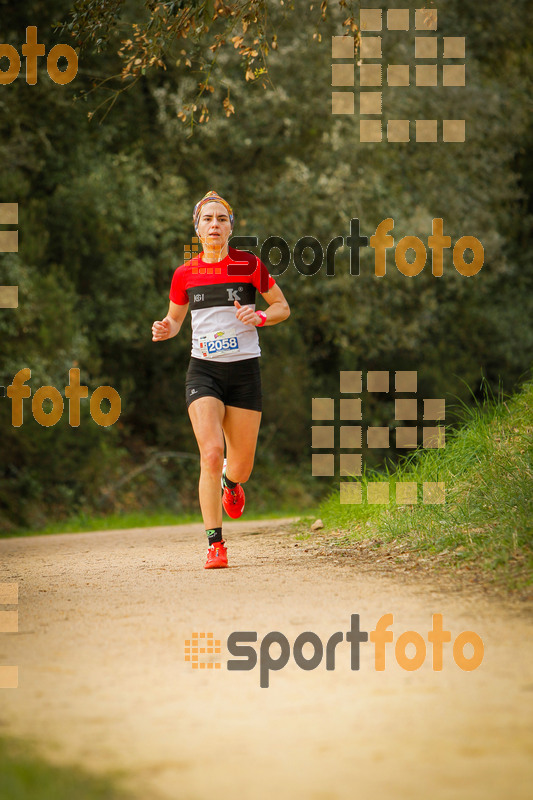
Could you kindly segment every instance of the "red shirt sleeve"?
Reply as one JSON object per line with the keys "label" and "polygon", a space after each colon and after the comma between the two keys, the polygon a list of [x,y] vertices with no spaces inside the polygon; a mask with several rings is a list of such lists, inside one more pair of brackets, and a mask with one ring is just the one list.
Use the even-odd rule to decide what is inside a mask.
{"label": "red shirt sleeve", "polygon": [[249,277],[254,286],[260,293],[264,293],[270,289],[275,285],[275,281],[272,277],[263,263],[253,254],[247,251],[238,251],[231,247],[229,253],[231,261],[228,265],[227,271],[229,277]]}
{"label": "red shirt sleeve", "polygon": [[184,287],[184,270],[180,267],[175,270],[172,280],[169,295],[170,302],[180,305],[186,305],[190,301]]}
{"label": "red shirt sleeve", "polygon": [[265,293],[275,285],[275,280],[269,273],[265,265],[257,257],[257,265],[252,276],[252,283],[260,293]]}

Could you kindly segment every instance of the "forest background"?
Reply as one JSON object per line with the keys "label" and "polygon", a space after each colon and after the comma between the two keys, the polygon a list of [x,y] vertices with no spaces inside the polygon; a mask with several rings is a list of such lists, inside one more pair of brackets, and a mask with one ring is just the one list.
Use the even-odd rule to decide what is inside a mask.
{"label": "forest background", "polygon": [[[198,457],[184,402],[184,380],[190,347],[188,323],[179,337],[162,344],[151,343],[151,322],[166,315],[170,279],[194,233],[191,222],[192,207],[210,189],[217,189],[235,208],[235,235],[280,236],[292,247],[302,236],[314,236],[325,246],[336,236],[348,237],[351,218],[360,218],[362,235],[371,236],[382,219],[393,218],[395,241],[412,234],[427,242],[433,218],[441,218],[453,244],[463,235],[477,236],[485,248],[485,263],[479,274],[466,279],[455,270],[448,250],[441,279],[431,275],[430,255],[424,272],[411,279],[399,273],[390,250],[386,277],[374,276],[373,251],[361,250],[361,275],[350,275],[348,247],[337,252],[335,275],[301,275],[292,264],[278,280],[293,310],[288,322],[261,332],[265,411],[249,500],[256,510],[306,509],[335,486],[335,481],[311,477],[311,398],[337,395],[340,370],[418,370],[419,397],[446,397],[449,424],[454,424],[454,404],[474,402],[484,390],[512,392],[530,373],[533,352],[530,184],[533,168],[533,136],[531,127],[532,7],[526,1],[479,3],[472,0],[437,2],[440,36],[466,36],[466,87],[383,88],[385,118],[467,119],[465,143],[360,143],[358,116],[331,114],[331,36],[354,32],[345,25],[348,10],[332,2],[323,13],[306,2],[258,4],[266,16],[269,39],[268,73],[253,71],[237,44],[220,50],[207,113],[199,101],[194,124],[183,110],[203,79],[200,68],[215,57],[201,36],[169,45],[161,60],[124,82],[119,76],[125,60],[117,52],[130,22],[146,22],[155,4],[129,0],[104,38],[80,49],[78,75],[72,83],[58,87],[40,66],[37,84],[28,86],[23,75],[0,90],[0,202],[19,203],[19,253],[0,255],[0,285],[19,285],[19,308],[0,310],[0,385],[8,386],[18,369],[30,367],[32,395],[40,385],[56,386],[64,396],[70,368],[77,365],[90,392],[103,383],[115,387],[122,399],[122,413],[116,424],[103,429],[92,420],[85,401],[79,428],[69,427],[67,406],[58,424],[43,428],[31,415],[31,400],[26,400],[23,426],[12,427],[10,400],[0,397],[0,532],[37,528],[71,515],[165,509],[177,515],[197,508]],[[58,42],[75,44],[56,23],[71,20],[69,0],[31,0],[22,3],[0,2],[0,40],[21,51],[27,25],[35,25],[47,51]],[[413,63],[412,35],[387,33],[387,58],[393,63]],[[387,425],[394,403],[377,398],[365,409],[365,423]],[[405,8],[408,2],[366,3],[365,8]],[[387,453],[369,450],[367,462],[378,467]]]}

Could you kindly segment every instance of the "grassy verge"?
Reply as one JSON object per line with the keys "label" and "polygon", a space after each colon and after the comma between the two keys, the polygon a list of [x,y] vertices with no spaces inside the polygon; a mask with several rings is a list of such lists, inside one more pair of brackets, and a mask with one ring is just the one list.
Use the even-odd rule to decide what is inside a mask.
{"label": "grassy verge", "polygon": [[[197,488],[199,471],[196,464],[194,470],[182,474],[168,470],[156,475],[142,472],[125,485],[112,491],[106,504],[89,502],[74,491],[68,502],[52,503],[48,506],[28,503],[27,512],[12,519],[2,515],[2,497],[0,491],[0,538],[41,535],[99,530],[176,525],[201,522]],[[282,517],[297,516],[316,509],[325,491],[302,465],[277,461],[274,455],[266,455],[246,486],[246,519],[274,519]],[[115,483],[119,478],[120,470],[114,477]],[[120,469],[128,475],[128,467]]]}
{"label": "grassy verge", "polygon": [[93,776],[76,767],[60,767],[49,764],[34,753],[32,748],[26,743],[0,737],[0,797],[5,800],[126,800],[130,797],[118,789],[113,778]]}
{"label": "grassy verge", "polygon": [[[77,515],[56,523],[51,523],[41,528],[35,529],[23,528],[6,532],[0,532],[0,539],[6,538],[67,533],[86,532],[104,530],[123,529],[177,525],[203,522],[200,513],[192,514],[177,514],[164,510],[159,512],[155,511],[124,513],[101,516]],[[246,507],[246,519],[260,519],[264,520],[301,515],[301,509],[291,507],[277,508],[272,511],[258,510]]]}
{"label": "grassy verge", "polygon": [[[350,540],[374,539],[383,543],[394,541],[414,550],[438,554],[451,564],[474,562],[478,567],[504,579],[511,589],[533,584],[533,381],[524,386],[521,392],[505,402],[496,403],[490,399],[465,412],[464,426],[446,433],[446,445],[444,449],[419,450],[403,460],[393,473],[366,473],[361,480],[364,498],[370,481],[388,481],[390,485],[390,501],[388,505],[357,504],[341,506],[337,491],[321,506],[320,514],[326,526],[346,530]],[[424,504],[421,485],[425,482],[444,482],[446,499],[444,504]],[[402,505],[395,502],[397,482],[418,483],[417,504]]]}

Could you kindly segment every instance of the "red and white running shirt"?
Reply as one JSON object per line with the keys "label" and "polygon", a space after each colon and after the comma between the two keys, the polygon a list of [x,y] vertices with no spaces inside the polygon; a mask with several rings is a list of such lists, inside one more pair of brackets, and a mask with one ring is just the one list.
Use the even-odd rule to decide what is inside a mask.
{"label": "red and white running shirt", "polygon": [[253,254],[229,247],[228,255],[222,261],[213,263],[204,262],[201,255],[193,258],[175,270],[172,280],[169,297],[172,302],[182,306],[189,303],[191,311],[192,337],[192,356],[201,359],[214,359],[222,361],[236,361],[260,356],[259,337],[255,326],[246,325],[236,318],[234,300],[255,310],[256,290],[263,294],[274,286],[275,282],[263,263]]}

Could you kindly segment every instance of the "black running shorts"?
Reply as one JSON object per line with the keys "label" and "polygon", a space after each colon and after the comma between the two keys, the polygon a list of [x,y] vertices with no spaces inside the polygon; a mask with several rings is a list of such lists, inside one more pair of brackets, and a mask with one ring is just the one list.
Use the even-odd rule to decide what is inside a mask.
{"label": "black running shorts", "polygon": [[215,397],[220,400],[226,405],[258,411],[262,411],[262,396],[259,357],[230,362],[224,362],[191,357],[186,379],[185,395],[187,407],[195,400],[201,397],[210,396]]}

